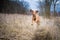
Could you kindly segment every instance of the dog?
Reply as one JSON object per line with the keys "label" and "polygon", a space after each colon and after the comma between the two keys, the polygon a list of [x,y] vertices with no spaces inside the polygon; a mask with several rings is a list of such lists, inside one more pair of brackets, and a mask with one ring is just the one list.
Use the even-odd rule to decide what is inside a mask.
{"label": "dog", "polygon": [[32,13],[32,26],[34,22],[38,24],[40,23],[40,19],[38,13],[38,11],[36,10],[32,10],[31,8],[30,12]]}

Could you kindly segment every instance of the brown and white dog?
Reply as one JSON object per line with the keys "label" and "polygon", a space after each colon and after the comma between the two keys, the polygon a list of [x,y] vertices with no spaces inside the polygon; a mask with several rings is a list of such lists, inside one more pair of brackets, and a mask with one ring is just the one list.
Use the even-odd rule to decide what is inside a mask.
{"label": "brown and white dog", "polygon": [[38,11],[36,10],[30,10],[30,11],[32,14],[32,26],[34,22],[38,24],[40,23],[40,19],[38,13]]}

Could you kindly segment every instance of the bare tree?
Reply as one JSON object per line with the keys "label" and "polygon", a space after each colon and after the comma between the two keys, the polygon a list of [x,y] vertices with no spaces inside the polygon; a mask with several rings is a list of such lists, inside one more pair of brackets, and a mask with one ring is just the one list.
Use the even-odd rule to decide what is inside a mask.
{"label": "bare tree", "polygon": [[40,7],[40,15],[44,16],[44,5],[40,0],[39,5],[40,3],[39,9]]}
{"label": "bare tree", "polygon": [[45,0],[45,14],[48,19],[50,16],[50,7],[51,5],[53,0]]}
{"label": "bare tree", "polygon": [[56,2],[59,0],[53,0],[54,10],[54,16],[57,16],[56,9]]}

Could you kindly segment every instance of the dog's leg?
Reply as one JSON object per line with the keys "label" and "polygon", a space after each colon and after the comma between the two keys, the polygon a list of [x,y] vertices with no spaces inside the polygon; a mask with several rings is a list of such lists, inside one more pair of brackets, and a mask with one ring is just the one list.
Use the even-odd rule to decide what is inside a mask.
{"label": "dog's leg", "polygon": [[32,16],[32,24],[31,25],[35,24],[34,23],[34,20]]}
{"label": "dog's leg", "polygon": [[40,21],[39,16],[36,15],[36,23],[39,24],[40,24]]}

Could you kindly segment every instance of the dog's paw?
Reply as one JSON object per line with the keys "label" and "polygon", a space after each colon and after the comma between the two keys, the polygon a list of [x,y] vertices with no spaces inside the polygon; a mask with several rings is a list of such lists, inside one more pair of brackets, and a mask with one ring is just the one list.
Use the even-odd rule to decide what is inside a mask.
{"label": "dog's paw", "polygon": [[31,25],[33,25],[32,23]]}

